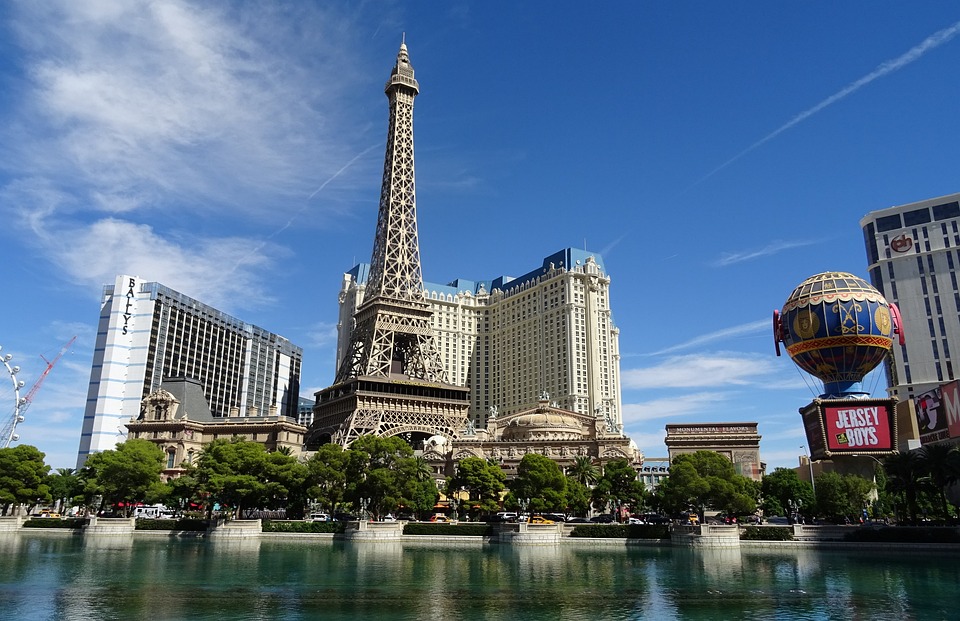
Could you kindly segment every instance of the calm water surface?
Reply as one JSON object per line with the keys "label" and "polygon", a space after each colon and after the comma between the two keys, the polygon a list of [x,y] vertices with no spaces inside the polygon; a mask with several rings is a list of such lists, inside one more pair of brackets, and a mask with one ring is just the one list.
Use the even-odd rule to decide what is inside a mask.
{"label": "calm water surface", "polygon": [[797,550],[792,552],[710,551],[657,547],[516,547],[454,548],[398,543],[350,543],[323,541],[212,542],[203,540],[130,540],[123,538],[63,538],[30,534],[0,535],[0,618],[22,620],[150,619],[154,621],[224,619],[233,621],[322,619],[551,620],[794,620],[903,620],[958,619],[957,592],[960,587],[960,566],[956,554],[932,554]]}

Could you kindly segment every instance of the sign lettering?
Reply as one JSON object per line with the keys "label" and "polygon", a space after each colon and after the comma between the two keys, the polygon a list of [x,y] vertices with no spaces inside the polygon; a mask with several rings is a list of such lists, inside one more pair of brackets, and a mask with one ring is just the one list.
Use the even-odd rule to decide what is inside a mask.
{"label": "sign lettering", "polygon": [[132,311],[135,300],[135,295],[136,280],[133,278],[129,278],[128,289],[126,293],[126,304],[124,310],[123,319],[122,334],[127,336],[129,327],[129,320],[133,315]]}
{"label": "sign lettering", "polygon": [[842,406],[828,406],[823,408],[824,419],[828,450],[844,452],[891,450],[892,446],[890,415],[887,405],[854,403]]}

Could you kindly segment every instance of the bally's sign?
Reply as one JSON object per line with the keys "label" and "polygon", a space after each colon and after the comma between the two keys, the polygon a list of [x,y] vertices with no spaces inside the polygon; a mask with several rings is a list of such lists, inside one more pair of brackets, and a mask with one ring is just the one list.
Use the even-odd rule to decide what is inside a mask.
{"label": "bally's sign", "polygon": [[130,322],[134,314],[136,302],[136,288],[137,282],[135,278],[129,278],[126,286],[124,311],[122,315],[123,321],[121,331],[123,335],[127,335],[131,327]]}

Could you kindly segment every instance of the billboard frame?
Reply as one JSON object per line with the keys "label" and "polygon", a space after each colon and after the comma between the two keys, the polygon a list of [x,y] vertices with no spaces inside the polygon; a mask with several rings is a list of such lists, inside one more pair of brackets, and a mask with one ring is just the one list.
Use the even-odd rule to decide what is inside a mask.
{"label": "billboard frame", "polygon": [[[799,410],[802,418],[810,452],[810,458],[815,461],[841,456],[885,456],[899,453],[899,437],[896,412],[897,399],[892,398],[870,399],[825,399],[817,398]],[[831,448],[827,435],[827,408],[838,408],[843,406],[860,408],[879,406],[885,408],[886,416],[882,418],[887,422],[890,444],[890,448],[874,449],[860,447],[845,449]]]}

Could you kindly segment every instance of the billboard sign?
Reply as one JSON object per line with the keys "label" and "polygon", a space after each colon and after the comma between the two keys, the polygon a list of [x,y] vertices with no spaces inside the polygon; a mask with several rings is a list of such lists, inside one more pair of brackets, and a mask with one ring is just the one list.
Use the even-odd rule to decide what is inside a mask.
{"label": "billboard sign", "polygon": [[802,416],[812,459],[826,459],[839,455],[863,455],[890,454],[898,451],[895,403],[894,399],[817,399],[800,411]]}
{"label": "billboard sign", "polygon": [[921,444],[930,444],[948,439],[948,429],[946,413],[943,404],[941,387],[936,388],[915,397],[915,407]]}

